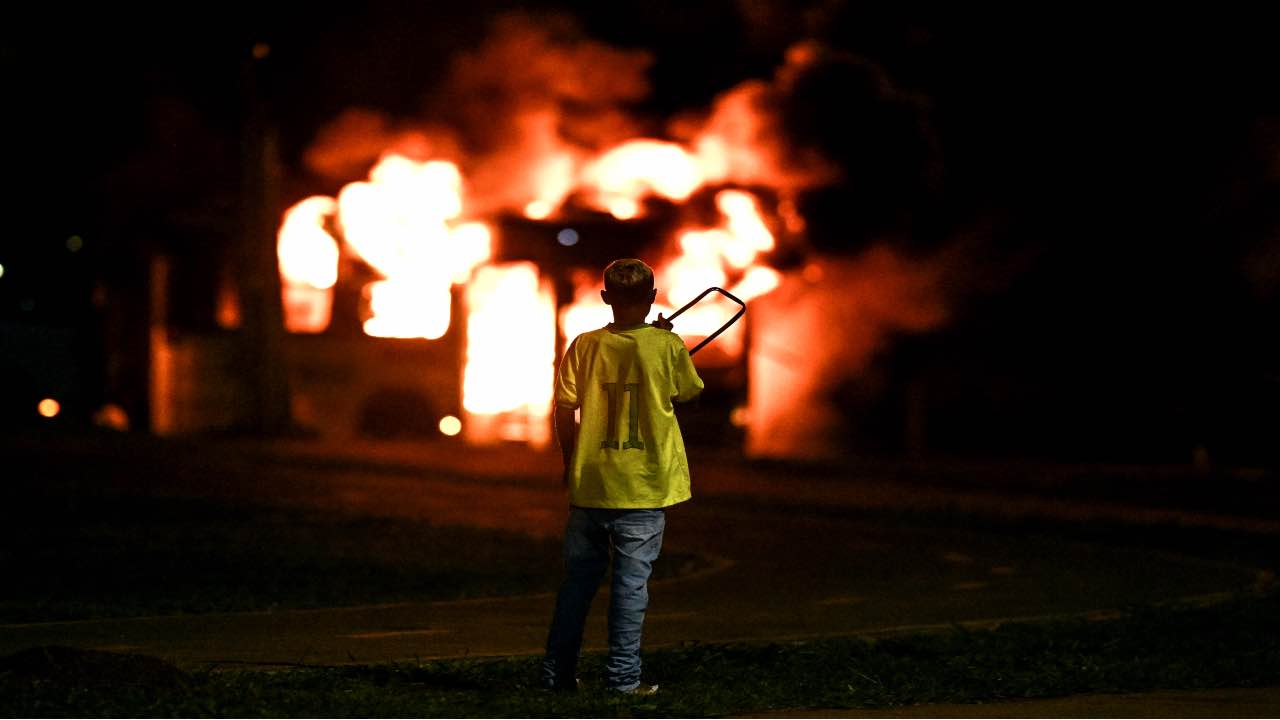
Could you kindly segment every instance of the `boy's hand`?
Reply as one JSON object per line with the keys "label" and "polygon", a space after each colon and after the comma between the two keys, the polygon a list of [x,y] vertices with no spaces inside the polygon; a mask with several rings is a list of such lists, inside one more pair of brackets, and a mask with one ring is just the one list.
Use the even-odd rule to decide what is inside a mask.
{"label": "boy's hand", "polygon": [[663,317],[663,313],[660,312],[657,319],[650,324],[657,328],[669,331],[673,329],[673,325],[671,321]]}

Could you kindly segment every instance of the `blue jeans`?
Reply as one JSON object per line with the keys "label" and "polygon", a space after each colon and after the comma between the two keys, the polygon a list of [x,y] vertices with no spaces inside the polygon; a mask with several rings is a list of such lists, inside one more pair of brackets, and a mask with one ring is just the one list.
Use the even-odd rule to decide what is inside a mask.
{"label": "blue jeans", "polygon": [[574,688],[585,623],[591,602],[609,565],[612,547],[612,582],[608,617],[609,649],[606,671],[607,686],[617,690],[631,690],[640,684],[641,663],[640,658],[641,633],[648,602],[648,583],[653,563],[660,553],[665,524],[665,512],[661,510],[614,510],[571,507],[565,535],[564,554],[566,575],[559,591],[544,658],[542,682],[548,688]]}

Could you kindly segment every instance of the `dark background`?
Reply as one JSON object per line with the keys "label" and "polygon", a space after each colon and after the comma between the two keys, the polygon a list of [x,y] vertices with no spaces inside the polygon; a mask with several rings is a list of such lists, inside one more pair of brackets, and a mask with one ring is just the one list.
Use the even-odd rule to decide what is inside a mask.
{"label": "dark background", "polygon": [[[980,238],[951,268],[953,318],[938,331],[900,339],[878,358],[875,373],[889,389],[867,404],[856,386],[845,388],[862,431],[855,450],[903,452],[895,389],[919,378],[929,389],[930,451],[951,454],[1145,462],[1190,462],[1196,452],[1230,464],[1275,464],[1280,367],[1276,336],[1280,269],[1280,109],[1271,25],[1258,15],[1200,8],[1143,12],[1071,6],[1017,11],[912,12],[856,3],[712,2],[520,3],[524,12],[567,11],[586,35],[614,46],[652,51],[651,94],[633,110],[656,119],[702,105],[748,77],[769,78],[789,45],[815,38],[853,58],[810,77],[784,112],[790,130],[848,170],[844,181],[804,196],[812,246],[822,253],[855,255],[888,231],[905,252],[924,254],[964,236]],[[227,5],[153,11],[59,8],[17,15],[2,29],[5,239],[0,240],[0,321],[6,328],[5,395],[35,392],[21,347],[32,333],[75,359],[72,405],[90,409],[105,398],[113,381],[97,349],[120,324],[143,326],[145,267],[151,252],[214,258],[225,252],[241,227],[247,65],[255,43],[269,43],[271,54],[252,71],[280,132],[284,203],[337,188],[309,174],[301,157],[321,127],[346,108],[362,105],[399,117],[419,116],[451,57],[481,40],[493,15],[517,4],[483,1],[455,4],[373,2],[338,10],[291,3],[261,8]],[[902,99],[891,103],[868,85],[880,72]]]}

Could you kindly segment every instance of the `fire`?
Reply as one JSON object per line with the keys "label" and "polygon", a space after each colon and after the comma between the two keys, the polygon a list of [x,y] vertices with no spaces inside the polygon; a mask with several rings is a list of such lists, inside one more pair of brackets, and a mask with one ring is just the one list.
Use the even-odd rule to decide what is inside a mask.
{"label": "fire", "polygon": [[651,194],[677,201],[684,201],[703,184],[705,175],[696,158],[678,144],[648,139],[638,139],[625,142],[605,152],[584,170],[582,183],[594,191],[596,203],[619,219],[632,219],[640,214],[640,200]]}
{"label": "fire", "polygon": [[326,228],[335,217],[345,245],[384,277],[363,288],[369,314],[364,324],[365,333],[377,337],[437,339],[447,332],[451,319],[451,285],[465,283],[473,269],[490,257],[492,240],[489,228],[484,223],[463,221],[462,176],[455,164],[439,160],[420,162],[390,153],[371,169],[368,180],[346,184],[336,199],[322,196],[304,199],[286,212],[277,240],[284,294],[286,328],[293,332],[321,332],[328,326],[340,246]]}
{"label": "fire", "polygon": [[876,354],[895,334],[924,332],[937,327],[949,317],[941,280],[949,260],[944,256],[910,259],[885,246],[875,246],[856,258],[815,261],[788,278],[781,288],[754,308],[753,340],[748,359],[747,452],[756,456],[819,457],[829,455],[840,445],[834,439],[850,432],[831,390],[839,383],[868,369]]}
{"label": "fire", "polygon": [[[289,210],[280,229],[279,252],[289,330],[316,333],[327,327],[340,249],[360,258],[382,277],[362,289],[368,315],[363,332],[379,337],[436,339],[450,331],[452,286],[463,287],[465,341],[460,418],[444,417],[439,431],[479,443],[503,438],[543,446],[550,442],[549,414],[558,329],[567,340],[612,321],[611,311],[601,300],[598,272],[575,277],[573,302],[557,309],[551,282],[532,262],[490,264],[496,239],[480,218],[511,211],[539,221],[553,219],[570,197],[623,221],[641,217],[651,197],[679,204],[714,191],[715,221],[682,227],[663,239],[654,265],[659,296],[652,313],[668,315],[710,286],[723,287],[746,302],[770,294],[782,285],[784,277],[765,260],[777,245],[773,227],[800,234],[805,224],[793,201],[795,191],[830,175],[830,169],[809,153],[794,154],[782,139],[778,117],[769,110],[785,77],[745,83],[719,97],[696,126],[670,126],[679,142],[638,136],[640,125],[626,119],[620,107],[644,95],[644,54],[616,53],[595,44],[577,46],[518,23],[500,27],[496,38],[455,67],[462,117],[488,121],[467,124],[485,142],[457,143],[452,130],[438,137],[426,131],[417,151],[395,140],[394,124],[365,119],[375,132],[348,133],[352,151],[328,147],[334,157],[372,158],[375,145],[384,153],[364,180],[348,184],[334,197],[310,197]],[[692,341],[712,334],[739,308],[715,294],[677,318],[675,330]],[[745,358],[745,323],[727,331],[699,363],[736,362]],[[459,163],[411,159],[433,154],[459,158]],[[578,238],[561,233],[557,242],[571,248]],[[744,188],[769,188],[770,202]],[[790,71],[811,59],[788,57]],[[488,148],[467,158],[460,148]],[[496,93],[498,113],[483,100]],[[458,123],[458,137],[476,140]],[[465,97],[469,87],[481,88],[478,97]]]}
{"label": "fire", "polygon": [[[389,153],[370,170],[367,180],[347,184],[336,197],[309,197],[286,212],[279,235],[279,252],[289,331],[320,332],[328,325],[340,248],[329,228],[337,228],[346,248],[383,276],[363,288],[368,314],[363,326],[365,333],[376,337],[437,339],[448,332],[451,322],[451,286],[464,285],[466,341],[462,388],[463,418],[441,426],[442,433],[460,432],[470,441],[517,440],[544,447],[550,440],[549,413],[558,324],[566,339],[611,322],[611,310],[599,300],[599,276],[581,276],[575,284],[575,300],[557,313],[551,285],[531,262],[488,265],[494,239],[488,226],[465,216],[462,175],[456,164],[438,160],[422,162]],[[535,198],[519,208],[527,217],[551,218],[575,189],[622,221],[641,215],[643,198],[653,195],[681,203],[707,182],[706,159],[672,142],[639,139],[619,143],[584,165],[552,146],[528,174],[536,179]],[[747,301],[778,287],[780,275],[759,260],[776,245],[759,198],[748,191],[725,188],[713,197],[721,220],[713,227],[686,227],[672,238],[673,253],[655,266],[661,296],[652,313],[670,313],[709,286],[724,287]],[[676,330],[688,338],[706,337],[720,327],[738,308],[717,295],[680,316]],[[731,361],[742,356],[744,333],[739,325],[722,336],[719,355]]]}
{"label": "fire", "polygon": [[379,337],[436,339],[445,335],[451,320],[451,284],[464,281],[473,268],[490,256],[490,232],[478,223],[454,223],[463,211],[461,174],[455,164],[444,161],[419,162],[397,155],[387,155],[371,170],[368,181],[348,184],[338,195],[339,216],[344,238],[352,250],[386,278],[367,285],[365,291],[371,316],[364,322],[365,333]]}
{"label": "fire", "polygon": [[484,440],[495,436],[505,440],[522,440],[536,446],[545,446],[550,440],[549,418],[556,347],[554,294],[550,282],[541,278],[536,266],[528,261],[501,265],[486,265],[477,271],[466,289],[467,321],[466,355],[463,378],[463,406],[469,417],[464,425],[470,438]]}
{"label": "fire", "polygon": [[[749,192],[738,190],[722,190],[715,195],[715,204],[721,215],[721,224],[712,228],[687,228],[678,234],[678,252],[655,268],[660,302],[654,305],[652,320],[660,312],[667,315],[709,287],[724,287],[745,302],[768,293],[779,285],[782,277],[775,269],[757,263],[759,256],[775,247],[775,239],[766,222],[758,199]],[[600,282],[597,277],[578,278],[573,303],[561,311],[561,330],[569,340],[586,331],[603,326],[611,320],[611,312],[599,298]],[[677,318],[675,331],[689,338],[706,337],[723,325],[738,310],[737,306],[718,295],[704,300]],[[743,342],[743,327],[735,326],[721,336],[720,350],[731,359],[741,355]]]}
{"label": "fire", "polygon": [[313,196],[299,202],[286,212],[278,234],[277,250],[283,289],[286,327],[290,332],[315,333],[323,331],[329,324],[332,305],[333,287],[337,280],[339,245],[326,229],[327,221],[337,212],[337,203],[331,197]]}
{"label": "fire", "polygon": [[533,173],[533,181],[536,187],[537,198],[525,205],[525,216],[535,219],[544,219],[551,216],[573,190],[575,186],[576,163],[573,156],[550,148],[546,155],[536,163],[536,167]]}

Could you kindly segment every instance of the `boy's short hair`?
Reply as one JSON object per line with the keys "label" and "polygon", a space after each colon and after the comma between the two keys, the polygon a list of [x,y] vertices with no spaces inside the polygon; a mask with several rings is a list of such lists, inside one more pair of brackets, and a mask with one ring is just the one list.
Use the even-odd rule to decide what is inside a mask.
{"label": "boy's short hair", "polygon": [[641,260],[628,258],[616,260],[609,264],[604,271],[604,281],[605,289],[609,294],[611,301],[624,304],[641,303],[649,303],[651,293],[654,288],[654,277],[652,269]]}

